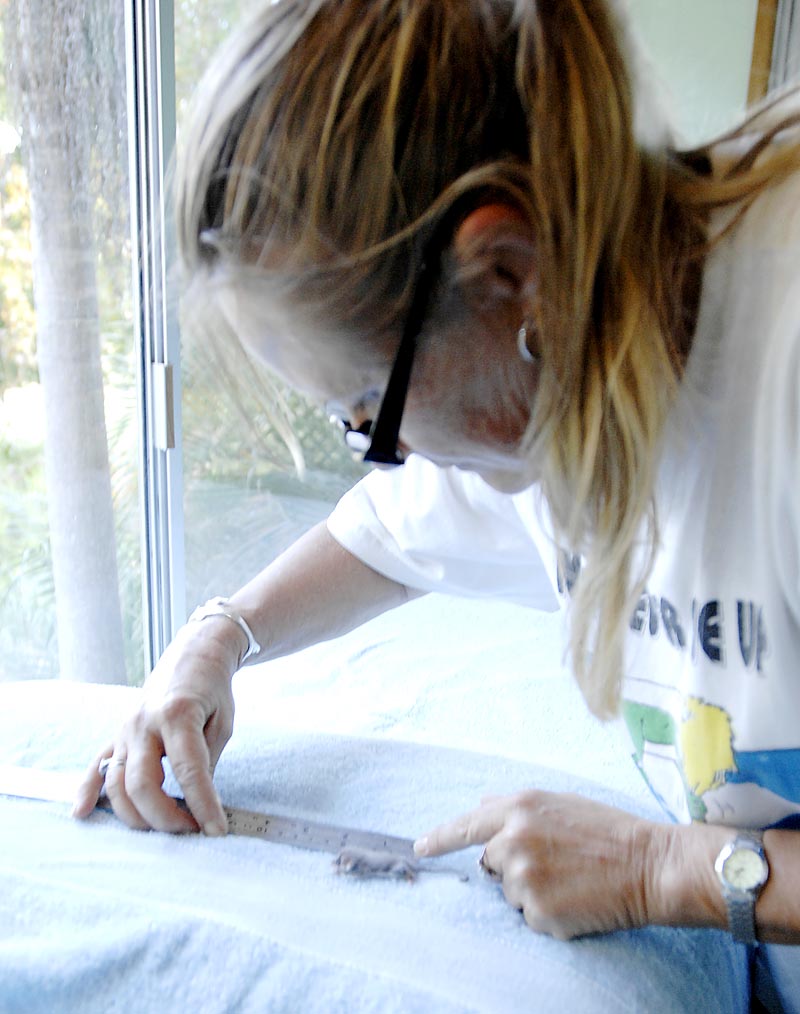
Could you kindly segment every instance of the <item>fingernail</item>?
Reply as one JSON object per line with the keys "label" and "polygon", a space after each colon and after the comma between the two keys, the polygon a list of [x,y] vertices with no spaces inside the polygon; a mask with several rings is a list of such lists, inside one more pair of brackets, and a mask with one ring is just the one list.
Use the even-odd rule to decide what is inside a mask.
{"label": "fingernail", "polygon": [[204,835],[211,837],[218,837],[225,836],[228,830],[227,823],[219,820],[211,820],[203,826]]}
{"label": "fingernail", "polygon": [[429,843],[427,837],[423,837],[415,841],[413,848],[415,855],[427,855],[429,850]]}

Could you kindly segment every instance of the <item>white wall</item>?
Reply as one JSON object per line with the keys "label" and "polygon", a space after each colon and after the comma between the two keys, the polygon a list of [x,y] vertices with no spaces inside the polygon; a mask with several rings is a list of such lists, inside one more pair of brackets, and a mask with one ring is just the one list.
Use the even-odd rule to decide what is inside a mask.
{"label": "white wall", "polygon": [[729,127],[741,116],[746,104],[758,0],[626,0],[635,31],[652,61],[673,120],[682,141],[691,144],[705,140]]}

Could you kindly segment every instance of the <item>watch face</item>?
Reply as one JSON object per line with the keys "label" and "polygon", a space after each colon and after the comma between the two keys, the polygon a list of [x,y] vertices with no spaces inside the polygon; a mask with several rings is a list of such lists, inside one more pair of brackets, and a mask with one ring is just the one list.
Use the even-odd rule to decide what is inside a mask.
{"label": "watch face", "polygon": [[744,891],[751,890],[759,886],[764,882],[766,875],[766,863],[760,854],[753,849],[745,847],[737,847],[723,864],[723,873],[726,881],[733,888]]}

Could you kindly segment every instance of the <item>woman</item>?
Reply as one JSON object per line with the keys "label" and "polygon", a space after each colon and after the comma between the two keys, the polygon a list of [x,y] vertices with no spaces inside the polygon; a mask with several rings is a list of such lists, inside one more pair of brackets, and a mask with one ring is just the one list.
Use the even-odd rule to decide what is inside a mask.
{"label": "woman", "polygon": [[[484,843],[484,862],[533,929],[564,938],[650,924],[729,928],[738,940],[800,944],[800,842],[789,826],[800,811],[800,697],[791,685],[800,655],[800,515],[798,401],[800,349],[800,111],[790,96],[719,143],[689,154],[637,138],[631,85],[618,26],[605,0],[285,0],[265,7],[211,68],[186,132],[178,176],[179,238],[188,279],[211,296],[247,350],[339,416],[349,444],[375,462],[405,467],[373,474],[344,499],[327,524],[311,532],[226,603],[208,604],[178,635],[147,682],[144,704],[97,761],[111,759],[104,784],[118,815],[133,827],[224,834],[224,818],[210,775],[232,730],[231,676],[244,661],[262,661],[332,637],[429,588],[503,595],[536,606],[557,587],[570,589],[571,662],[589,706],[600,717],[624,711],[642,772],[680,824],[654,824],[577,797],[531,793],[491,801],[424,836],[416,846],[424,856]],[[766,952],[788,1009],[797,1009],[800,975],[795,949]],[[194,816],[179,811],[161,790],[163,756],[167,754]],[[94,762],[75,812],[89,813],[103,784]]]}

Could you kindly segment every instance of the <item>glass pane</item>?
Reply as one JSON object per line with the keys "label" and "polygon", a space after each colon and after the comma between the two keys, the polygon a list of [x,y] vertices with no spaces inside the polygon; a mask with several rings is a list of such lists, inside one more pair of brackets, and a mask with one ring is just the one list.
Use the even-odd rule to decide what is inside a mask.
{"label": "glass pane", "polygon": [[658,94],[669,114],[681,144],[689,146],[703,143],[730,128],[742,117],[747,103],[755,27],[759,0],[741,0],[733,4],[728,0],[669,0],[631,0],[628,6],[634,27],[645,46],[647,75],[655,77]]}
{"label": "glass pane", "polygon": [[87,5],[79,0],[9,0],[0,7],[3,58],[0,85],[0,588],[0,680],[53,677],[104,682],[139,682],[143,674],[136,372],[132,321],[124,18],[124,6],[116,0]]}
{"label": "glass pane", "polygon": [[[340,495],[364,473],[364,466],[356,465],[326,418],[317,408],[258,373],[229,346],[224,355],[225,369],[209,346],[208,336],[193,328],[190,315],[182,315],[183,427],[186,551],[186,600],[189,608],[213,595],[231,593],[310,527],[325,518]],[[248,9],[247,0],[179,0],[176,4],[176,82],[179,134],[181,117],[199,77],[218,44]],[[290,417],[290,428],[301,450],[305,468],[301,477],[281,432],[281,418]]]}

